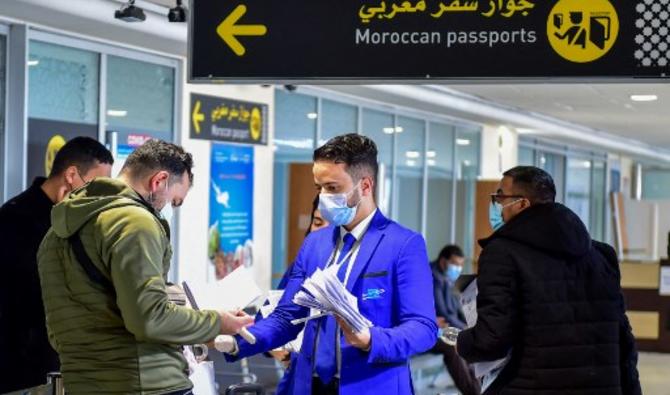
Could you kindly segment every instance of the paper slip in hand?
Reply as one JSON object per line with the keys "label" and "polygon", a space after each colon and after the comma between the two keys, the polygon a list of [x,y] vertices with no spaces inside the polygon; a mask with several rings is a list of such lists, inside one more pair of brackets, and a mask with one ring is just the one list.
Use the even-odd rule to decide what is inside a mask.
{"label": "paper slip in hand", "polygon": [[232,311],[246,307],[263,296],[263,293],[254,280],[251,269],[240,266],[221,280],[211,283],[198,283],[186,282],[200,310]]}
{"label": "paper slip in hand", "polygon": [[[482,380],[482,384],[481,391],[484,392],[495,380],[511,358],[511,350],[506,357],[498,360],[483,362],[473,363],[472,366],[476,377]],[[468,327],[472,327],[476,324],[478,315],[476,301],[478,292],[477,279],[471,279],[469,283],[464,284],[464,289],[461,290],[460,300],[464,316]]]}
{"label": "paper slip in hand", "polygon": [[298,305],[337,315],[341,318],[356,332],[361,332],[372,326],[372,323],[361,314],[358,309],[358,299],[350,293],[338,278],[335,266],[324,270],[317,269],[312,276],[303,282],[303,290],[299,291],[293,298],[293,302]]}

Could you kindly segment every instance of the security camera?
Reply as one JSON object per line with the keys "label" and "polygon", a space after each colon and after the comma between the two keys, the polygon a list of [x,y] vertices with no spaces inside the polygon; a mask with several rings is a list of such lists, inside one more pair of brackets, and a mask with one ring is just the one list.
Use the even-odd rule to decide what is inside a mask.
{"label": "security camera", "polygon": [[134,5],[135,0],[130,0],[125,4],[120,9],[115,12],[115,18],[122,20],[126,22],[140,22],[146,20],[146,16],[142,8],[138,7]]}
{"label": "security camera", "polygon": [[186,22],[187,18],[187,12],[186,8],[182,4],[182,0],[177,0],[175,7],[170,9],[168,13],[168,18],[169,22],[174,22],[181,23]]}

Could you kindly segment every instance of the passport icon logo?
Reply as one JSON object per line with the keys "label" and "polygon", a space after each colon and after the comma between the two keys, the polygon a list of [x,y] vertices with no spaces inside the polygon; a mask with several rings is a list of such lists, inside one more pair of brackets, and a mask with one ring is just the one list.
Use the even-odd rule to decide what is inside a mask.
{"label": "passport icon logo", "polygon": [[381,299],[383,294],[385,293],[385,289],[376,289],[372,288],[367,290],[364,294],[363,292],[362,298],[364,301],[368,300],[372,300]]}

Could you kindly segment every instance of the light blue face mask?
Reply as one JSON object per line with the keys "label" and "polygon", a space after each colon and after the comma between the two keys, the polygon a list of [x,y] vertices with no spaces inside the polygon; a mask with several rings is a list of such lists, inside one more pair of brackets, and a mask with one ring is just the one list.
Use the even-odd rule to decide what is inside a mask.
{"label": "light blue face mask", "polygon": [[506,205],[502,205],[501,203],[495,202],[490,204],[489,211],[489,216],[490,224],[494,232],[498,230],[506,224],[503,217],[503,209],[524,199],[518,199]]}
{"label": "light blue face mask", "polygon": [[319,196],[319,210],[326,221],[336,226],[345,226],[351,223],[355,218],[360,201],[352,207],[348,207],[348,199],[358,187],[358,183],[349,193],[329,194],[321,193]]}
{"label": "light blue face mask", "polygon": [[497,202],[491,202],[489,209],[489,218],[490,224],[494,232],[500,229],[505,224],[502,213],[503,209],[503,205]]}
{"label": "light blue face mask", "polygon": [[448,264],[447,268],[447,272],[446,274],[450,281],[455,282],[458,278],[462,272],[462,266],[452,264]]}

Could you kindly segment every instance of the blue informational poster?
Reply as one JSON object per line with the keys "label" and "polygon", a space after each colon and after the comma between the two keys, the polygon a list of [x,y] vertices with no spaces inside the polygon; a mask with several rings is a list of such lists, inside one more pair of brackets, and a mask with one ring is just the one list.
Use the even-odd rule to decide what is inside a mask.
{"label": "blue informational poster", "polygon": [[208,253],[210,261],[214,265],[216,279],[219,280],[241,265],[251,266],[253,262],[253,189],[254,155],[253,147],[212,143],[209,212]]}

